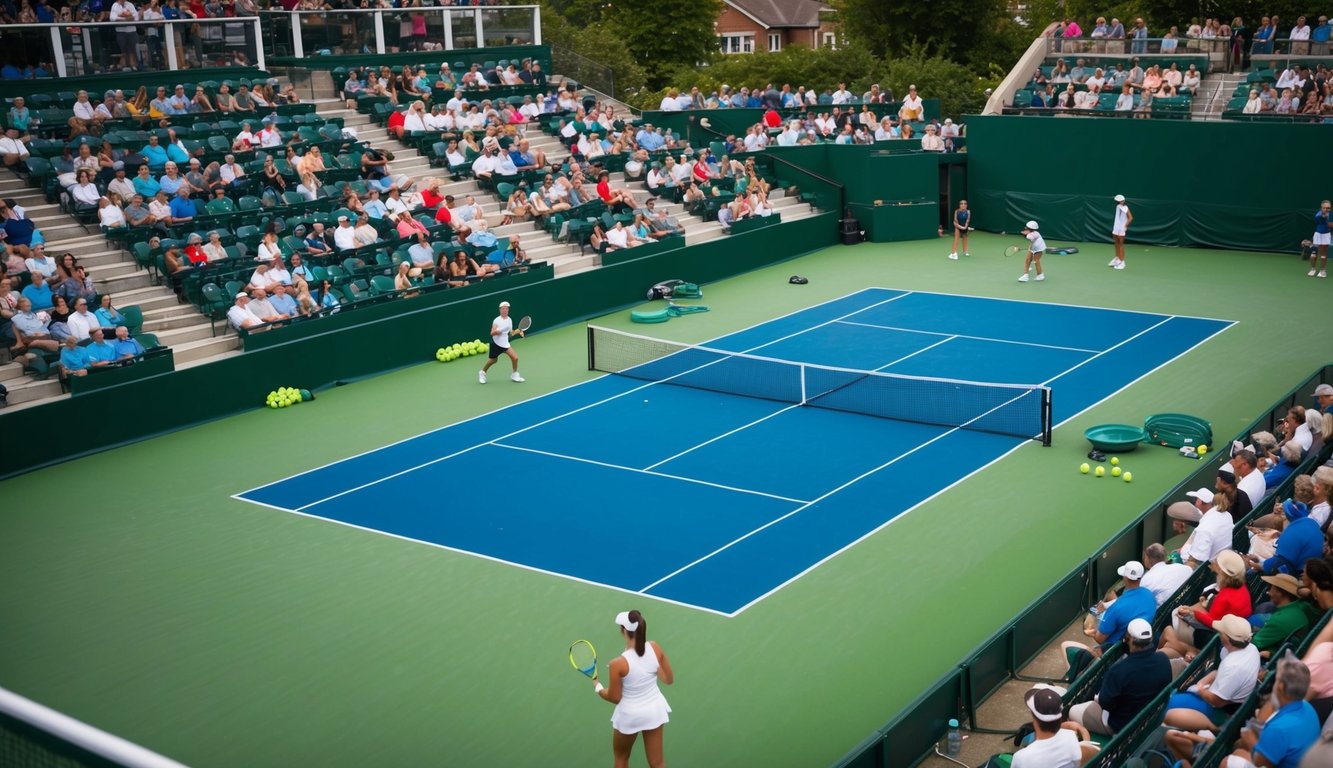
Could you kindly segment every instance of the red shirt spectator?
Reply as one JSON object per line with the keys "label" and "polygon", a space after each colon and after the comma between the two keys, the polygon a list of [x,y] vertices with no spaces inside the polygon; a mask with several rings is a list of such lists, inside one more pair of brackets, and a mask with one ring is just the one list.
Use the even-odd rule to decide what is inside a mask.
{"label": "red shirt spectator", "polygon": [[395,137],[401,139],[404,133],[405,113],[401,110],[393,110],[390,115],[387,122],[387,130]]}
{"label": "red shirt spectator", "polygon": [[434,209],[440,206],[444,201],[444,197],[435,190],[428,187],[422,190],[421,194],[423,205],[429,208]]}
{"label": "red shirt spectator", "polygon": [[703,183],[709,181],[711,177],[711,172],[709,167],[705,160],[701,159],[696,161],[693,167],[693,175],[695,180],[699,183]]}
{"label": "red shirt spectator", "polygon": [[770,108],[763,116],[763,123],[769,128],[776,128],[780,126],[782,121],[780,114],[774,109]]}
{"label": "red shirt spectator", "polygon": [[1224,587],[1219,590],[1209,607],[1208,611],[1195,611],[1195,618],[1206,626],[1211,627],[1213,623],[1228,614],[1233,614],[1242,618],[1247,618],[1251,615],[1252,609],[1251,599],[1248,589],[1244,586],[1238,587]]}
{"label": "red shirt spectator", "polygon": [[192,265],[204,265],[208,263],[208,256],[198,244],[191,243],[185,250],[185,255]]}
{"label": "red shirt spectator", "polygon": [[436,210],[434,219],[438,222],[451,225],[452,219],[452,215],[450,210],[446,205],[442,205]]}
{"label": "red shirt spectator", "polygon": [[597,194],[603,201],[609,205],[614,201],[610,191],[610,187],[608,179],[604,177],[598,181],[596,188]]}

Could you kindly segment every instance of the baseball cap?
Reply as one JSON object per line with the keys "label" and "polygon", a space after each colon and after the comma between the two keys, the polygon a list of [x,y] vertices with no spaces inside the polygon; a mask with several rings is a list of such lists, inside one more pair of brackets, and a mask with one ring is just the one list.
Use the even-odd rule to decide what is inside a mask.
{"label": "baseball cap", "polygon": [[1207,488],[1201,488],[1197,490],[1188,492],[1187,491],[1186,496],[1197,499],[1206,504],[1211,504],[1214,499],[1214,495],[1213,491]]}
{"label": "baseball cap", "polygon": [[1275,586],[1293,596],[1297,596],[1299,593],[1300,583],[1296,577],[1290,574],[1284,573],[1279,573],[1274,575],[1260,577],[1266,582],[1271,585]]}
{"label": "baseball cap", "polygon": [[237,299],[244,298],[248,298],[248,294],[244,292],[240,292],[236,294],[235,298]]}
{"label": "baseball cap", "polygon": [[502,308],[511,306],[509,305],[511,304],[507,301],[502,301],[498,306]]}
{"label": "baseball cap", "polygon": [[1141,618],[1136,618],[1129,623],[1125,633],[1132,639],[1139,640],[1148,640],[1152,638],[1153,634],[1152,625],[1147,621]]}
{"label": "baseball cap", "polygon": [[1321,396],[1333,396],[1333,386],[1326,383],[1318,385],[1313,393],[1316,397]]}
{"label": "baseball cap", "polygon": [[1114,200],[1117,202],[1124,202],[1126,198],[1122,195],[1118,194],[1114,196]]}
{"label": "baseball cap", "polygon": [[1234,614],[1228,614],[1211,624],[1212,628],[1218,632],[1237,642],[1247,642],[1251,640],[1254,630],[1248,621]]}
{"label": "baseball cap", "polygon": [[1171,504],[1167,509],[1167,516],[1173,519],[1191,523],[1198,523],[1203,515],[1194,504],[1188,501],[1179,501]]}
{"label": "baseball cap", "polygon": [[1221,572],[1226,575],[1233,578],[1239,578],[1245,575],[1245,563],[1240,554],[1233,550],[1228,549],[1221,552],[1215,557],[1214,561]]}
{"label": "baseball cap", "polygon": [[1024,226],[1025,229],[1032,230],[1038,230],[1038,223],[1033,220],[1029,220]]}
{"label": "baseball cap", "polygon": [[1139,561],[1130,561],[1121,566],[1117,571],[1118,575],[1126,579],[1136,581],[1142,578],[1144,574],[1144,567]]}
{"label": "baseball cap", "polygon": [[1039,684],[1026,692],[1024,696],[1026,705],[1037,720],[1044,722],[1056,722],[1063,718],[1063,710],[1061,696],[1055,689],[1047,685]]}
{"label": "baseball cap", "polygon": [[1236,480],[1234,472],[1224,469],[1220,469],[1217,473],[1217,477],[1229,483],[1234,484]]}
{"label": "baseball cap", "polygon": [[349,221],[349,219],[346,215],[342,215],[337,218],[338,222],[344,222]]}

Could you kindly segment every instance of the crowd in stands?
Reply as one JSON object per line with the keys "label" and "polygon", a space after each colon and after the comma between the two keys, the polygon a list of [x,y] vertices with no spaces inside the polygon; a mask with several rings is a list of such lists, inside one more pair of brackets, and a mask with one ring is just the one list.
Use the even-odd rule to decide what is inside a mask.
{"label": "crowd in stands", "polygon": [[1073,19],[1063,18],[1051,33],[1056,50],[1072,52],[1117,53],[1143,54],[1148,53],[1173,53],[1186,50],[1217,50],[1220,45],[1236,63],[1246,61],[1252,55],[1272,54],[1279,51],[1296,55],[1327,55],[1333,31],[1327,16],[1309,17],[1299,16],[1288,31],[1278,15],[1262,16],[1258,26],[1247,26],[1241,17],[1234,17],[1228,25],[1219,18],[1210,18],[1187,25],[1182,35],[1179,26],[1172,25],[1165,31],[1152,32],[1142,18],[1137,18],[1127,27],[1119,18],[1099,16],[1087,32]]}
{"label": "crowd in stands", "polygon": [[[1208,750],[1223,750],[1225,766],[1324,766],[1333,764],[1333,534],[1329,499],[1333,489],[1333,386],[1320,384],[1310,407],[1292,406],[1275,433],[1259,432],[1232,445],[1229,460],[1218,470],[1213,488],[1197,488],[1167,510],[1176,538],[1147,546],[1141,558],[1120,566],[1121,586],[1092,608],[1084,629],[1090,643],[1063,642],[1072,681],[1103,662],[1097,685],[1071,701],[1072,691],[1040,684],[1025,697],[1035,735],[1012,758],[1012,767],[1076,765],[1099,751],[1091,736],[1110,737],[1126,729],[1167,694],[1160,721],[1164,728],[1146,746],[1184,768]],[[1234,717],[1236,741],[1214,744]],[[1196,601],[1188,584],[1208,582]]]}

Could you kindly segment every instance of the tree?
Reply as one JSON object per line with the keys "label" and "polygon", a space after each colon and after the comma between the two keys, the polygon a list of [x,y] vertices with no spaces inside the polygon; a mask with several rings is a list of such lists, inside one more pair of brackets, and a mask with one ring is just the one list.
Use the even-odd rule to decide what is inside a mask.
{"label": "tree", "polygon": [[675,65],[691,67],[707,59],[717,46],[713,25],[721,9],[721,0],[618,0],[609,19],[609,24],[621,37],[638,62],[648,74],[648,82],[651,87],[662,87],[665,72]]}
{"label": "tree", "polygon": [[876,56],[891,57],[904,54],[915,45],[923,45],[927,54],[947,56],[962,61],[970,61],[971,52],[986,44],[995,31],[997,23],[1005,16],[1008,3],[1004,0],[935,0],[929,3],[879,0],[833,0],[843,33],[850,39],[862,41]]}

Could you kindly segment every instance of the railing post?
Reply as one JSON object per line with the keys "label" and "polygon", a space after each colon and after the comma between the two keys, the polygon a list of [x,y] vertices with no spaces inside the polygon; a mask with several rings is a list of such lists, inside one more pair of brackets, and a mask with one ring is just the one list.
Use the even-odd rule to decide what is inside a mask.
{"label": "railing post", "polygon": [[[533,45],[542,45],[541,28],[541,15],[540,6],[532,6],[532,13],[533,37]],[[614,93],[610,95],[614,96]]]}
{"label": "railing post", "polygon": [[290,11],[293,49],[293,55],[298,59],[304,58],[305,54],[304,50],[301,26],[301,14],[296,11]]}
{"label": "railing post", "polygon": [[57,76],[62,78],[67,76],[66,66],[59,26],[53,25],[50,28],[51,43],[53,55]]}
{"label": "railing post", "polygon": [[374,15],[374,26],[376,45],[376,53],[383,55],[386,51],[385,36],[384,32],[383,15],[383,11],[377,11]]}
{"label": "railing post", "polygon": [[[167,23],[162,31],[166,33],[164,42],[167,54],[167,64],[169,70],[174,71],[179,69],[176,46],[174,44],[174,29],[171,23]],[[201,64],[203,63],[201,55]]]}
{"label": "railing post", "polygon": [[[447,8],[443,11],[444,27],[444,46],[446,50],[454,50],[454,45],[452,25],[453,12]],[[455,77],[461,77],[461,73],[455,73]]]}
{"label": "railing post", "polygon": [[476,48],[485,48],[484,30],[483,27],[481,6],[477,6],[473,9],[476,40]]}
{"label": "railing post", "polygon": [[260,17],[257,15],[252,18],[255,43],[255,65],[262,71],[266,71],[265,45],[262,36],[262,28],[260,22]]}

